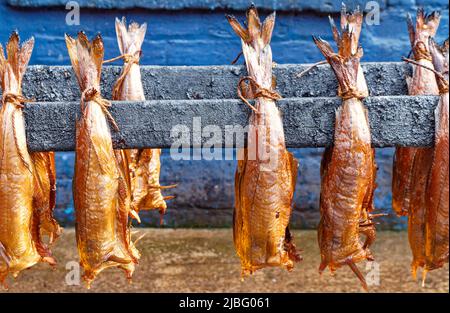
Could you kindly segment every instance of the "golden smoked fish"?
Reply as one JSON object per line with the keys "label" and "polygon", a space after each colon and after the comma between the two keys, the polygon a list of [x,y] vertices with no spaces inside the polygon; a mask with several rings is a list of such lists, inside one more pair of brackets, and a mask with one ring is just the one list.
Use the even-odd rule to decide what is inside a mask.
{"label": "golden smoked fish", "polygon": [[[425,233],[427,184],[433,160],[434,147],[397,147],[394,158],[393,179],[392,187],[393,197],[393,208],[399,214],[408,215],[408,236],[413,258],[411,265],[412,276],[416,279],[417,268],[425,266],[426,260],[425,253],[426,237]],[[434,36],[439,25],[440,17],[439,12],[433,12],[429,15],[425,14],[420,8],[417,12],[415,28],[411,19],[408,15],[408,27],[414,61],[419,65],[413,67],[413,76],[406,78],[410,95],[439,95],[439,90],[434,73],[427,68],[433,69],[432,59],[429,48],[429,39]],[[426,271],[421,276],[425,279]]]}
{"label": "golden smoked fish", "polygon": [[425,253],[425,262],[424,273],[440,268],[449,260],[449,85],[448,81],[449,73],[449,43],[448,38],[441,47],[432,40],[430,40],[430,52],[432,56],[434,68],[438,73],[436,77],[438,83],[440,98],[435,114],[436,125],[435,130],[435,140],[432,163],[427,185],[426,198],[426,217],[425,232],[426,236]]}
{"label": "golden smoked fish", "polygon": [[76,40],[66,34],[66,43],[73,68],[82,92],[81,99],[81,115],[76,125],[76,153],[73,192],[76,215],[76,236],[81,265],[85,271],[83,277],[89,289],[91,283],[100,272],[106,268],[113,267],[118,267],[124,270],[128,279],[131,279],[135,266],[139,258],[139,254],[131,240],[128,224],[128,216],[130,212],[129,196],[125,178],[123,177],[114,153],[108,121],[118,130],[116,125],[108,110],[110,102],[102,98],[100,92],[100,80],[104,51],[102,38],[99,34],[90,42],[84,33],[80,32]]}
{"label": "golden smoked fish", "polygon": [[39,195],[40,202],[36,202],[37,206],[37,209],[34,214],[39,221],[39,227],[35,227],[36,236],[39,236],[41,242],[47,237],[48,244],[52,245],[56,239],[60,236],[62,229],[53,216],[53,212],[56,204],[56,178],[55,159],[54,152],[35,152],[30,154],[34,166],[35,188],[35,193]]}
{"label": "golden smoked fish", "polygon": [[[414,194],[423,195],[426,182],[426,176],[429,171],[429,165],[431,161],[432,148],[397,147],[395,153],[394,160],[392,186],[392,205],[394,210],[399,216],[413,214],[409,219],[410,226],[417,235],[412,235],[410,229],[410,242],[414,241],[411,246],[419,246],[423,247],[423,233],[414,229],[420,229],[424,221],[424,214],[423,203],[418,207],[412,206],[412,198]],[[439,25],[440,17],[439,12],[434,12],[427,16],[421,8],[417,10],[416,25],[413,24],[412,18],[408,15],[407,21],[409,34],[412,50],[414,60],[420,64],[427,67],[433,67],[431,56],[429,52],[428,43],[429,38],[434,36]],[[438,87],[433,73],[425,68],[418,66],[414,66],[412,77],[407,77],[408,90],[410,95],[438,95]],[[417,251],[413,266],[413,274],[415,272],[416,265],[423,264],[422,253],[413,248],[413,251]],[[418,168],[414,168],[416,163]],[[414,207],[414,212],[410,212]]]}
{"label": "golden smoked fish", "polygon": [[[141,210],[151,210],[155,209],[159,210],[161,214],[164,214],[167,208],[166,200],[173,197],[163,197],[161,189],[169,188],[174,186],[160,186],[159,180],[161,163],[160,162],[161,149],[130,149],[115,151],[124,174],[127,178],[129,189],[130,187],[132,216],[139,220],[137,213]],[[141,47],[145,37],[147,27],[146,23],[140,25],[136,23],[132,23],[127,27],[125,17],[120,20],[116,18],[115,24],[117,39],[122,58],[124,59],[124,65],[121,74],[118,79],[113,88],[113,100],[127,100],[138,101],[145,100],[139,65],[139,60],[141,53]]]}
{"label": "golden smoked fish", "polygon": [[[286,148],[281,115],[274,101],[281,97],[272,88],[272,57],[270,42],[275,22],[275,14],[269,15],[261,25],[256,8],[252,5],[247,12],[247,29],[244,29],[234,17],[227,16],[229,22],[236,33],[242,40],[242,48],[249,76],[241,79],[239,86],[239,95],[244,102],[253,109],[249,122],[248,147],[240,152],[235,179],[235,205],[233,226],[234,242],[237,253],[241,260],[242,272],[243,277],[261,268],[272,266],[277,266],[292,270],[295,262],[300,260],[293,242],[293,238],[289,230],[289,222],[292,210],[291,204],[297,177],[298,163]],[[249,82],[244,94],[249,98],[255,98],[254,106],[247,101],[240,90],[245,80]]]}
{"label": "golden smoked fish", "polygon": [[[351,14],[347,14],[344,8],[341,16],[342,34],[332,22],[333,36],[339,48],[336,54],[328,43],[320,38],[314,37],[314,41],[332,68],[337,78],[339,84],[338,93],[343,100],[341,107],[337,110],[333,145],[325,151],[321,165],[322,184],[321,188],[320,205],[321,218],[318,231],[318,238],[321,255],[320,273],[328,267],[332,273],[342,266],[348,265],[361,281],[363,288],[368,289],[365,279],[355,264],[364,260],[373,260],[372,254],[368,248],[375,238],[375,231],[370,213],[373,207],[374,174],[376,170],[367,113],[362,101],[368,94],[367,87],[360,64],[360,59],[363,54],[363,49],[357,44],[362,25],[362,13],[358,10]],[[365,243],[361,242],[360,234],[364,234],[367,238]]]}
{"label": "golden smoked fish", "polygon": [[59,233],[60,229],[53,217],[55,178],[53,153],[35,153],[30,155],[27,149],[24,118],[22,111],[25,102],[29,102],[22,94],[21,85],[34,45],[33,37],[20,46],[18,32],[13,32],[6,46],[6,58],[0,44],[0,77],[2,92],[2,105],[0,113],[0,254],[0,282],[6,287],[5,280],[10,272],[15,277],[23,270],[29,268],[41,260],[55,266],[56,262],[52,255],[48,244],[44,242],[43,236],[47,235],[51,244]]}

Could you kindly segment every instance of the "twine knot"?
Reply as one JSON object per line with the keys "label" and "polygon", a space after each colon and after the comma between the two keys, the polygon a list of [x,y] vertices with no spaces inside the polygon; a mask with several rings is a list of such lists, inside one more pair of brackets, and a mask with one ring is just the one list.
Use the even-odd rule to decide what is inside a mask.
{"label": "twine knot", "polygon": [[248,100],[243,96],[242,91],[243,85],[248,81],[250,86],[255,90],[252,90],[252,95],[254,99],[259,98],[263,98],[272,100],[276,101],[277,100],[282,99],[281,95],[276,91],[265,88],[258,84],[254,78],[249,76],[244,77],[240,78],[237,89],[238,95],[241,100],[249,107],[255,112],[258,113],[258,110],[254,106],[250,104]]}
{"label": "twine knot", "polygon": [[119,128],[115,120],[111,114],[108,109],[112,106],[110,101],[103,98],[97,89],[93,88],[90,88],[83,91],[81,97],[81,103],[80,101],[81,110],[84,111],[85,107],[85,103],[88,102],[92,101],[98,104],[109,121],[112,125],[115,131],[119,131]]}

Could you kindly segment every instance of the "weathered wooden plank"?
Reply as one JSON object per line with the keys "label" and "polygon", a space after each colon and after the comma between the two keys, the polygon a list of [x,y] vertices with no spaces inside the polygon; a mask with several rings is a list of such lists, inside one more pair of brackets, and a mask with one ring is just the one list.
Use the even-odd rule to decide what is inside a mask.
{"label": "weathered wooden plank", "polygon": [[[239,78],[247,74],[243,66],[141,66],[142,78],[146,98],[150,100],[207,99],[237,99],[236,88]],[[25,75],[23,86],[23,94],[29,97],[33,97],[38,101],[79,101],[80,93],[72,68],[68,66],[48,66],[36,65],[29,67]],[[311,65],[305,64],[297,64],[295,65],[278,65],[273,69],[277,82],[277,89],[284,98],[307,97],[335,97],[337,88],[337,82],[333,73],[328,65],[322,65],[298,79],[297,75]],[[408,64],[390,62],[388,63],[364,63],[363,67],[371,96],[407,95],[407,90],[405,75],[411,70]],[[120,72],[120,66],[104,66],[101,85],[104,98],[110,98],[112,87]]]}
{"label": "weathered wooden plank", "polygon": [[[233,99],[213,100],[157,100],[138,102],[114,102],[110,110],[120,128],[120,132],[111,134],[116,148],[134,148],[153,147],[170,148],[180,133],[175,132],[176,137],[171,137],[171,131],[185,127],[188,131],[186,145],[192,148],[203,144],[211,139],[210,131],[214,130],[218,131],[217,141],[223,146],[229,147],[242,146],[234,141],[226,143],[225,138],[232,138],[232,126],[246,126],[250,110],[240,101]],[[399,145],[406,146],[423,146],[432,145],[434,134],[434,110],[439,97],[429,96],[408,97],[400,96],[391,96],[387,97],[369,97],[364,101],[368,109],[374,147],[383,147]],[[340,98],[318,98],[289,98],[280,100],[278,104],[283,116],[287,147],[324,147],[332,142],[335,109],[341,104]],[[74,149],[75,127],[76,116],[79,115],[79,102],[39,102],[37,103],[27,103],[24,110],[27,130],[28,147],[32,151],[68,151]],[[200,140],[197,146],[194,139]],[[202,137],[202,131],[206,134]]]}

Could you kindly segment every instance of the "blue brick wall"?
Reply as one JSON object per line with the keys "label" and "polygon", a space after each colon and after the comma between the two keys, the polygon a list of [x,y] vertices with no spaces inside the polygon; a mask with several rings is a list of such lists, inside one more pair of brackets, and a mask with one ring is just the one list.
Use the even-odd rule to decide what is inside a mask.
{"label": "blue brick wall", "polygon": [[[66,10],[62,8],[21,8],[8,5],[7,0],[0,0],[0,42],[5,43],[12,29],[18,29],[23,39],[33,35],[36,40],[36,46],[30,64],[60,65],[69,63],[63,36],[65,32],[73,34],[82,29],[91,35],[101,31],[105,44],[105,59],[119,55],[114,30],[114,17],[126,16],[128,20],[148,23],[148,32],[143,48],[142,64],[157,65],[205,65],[228,64],[240,50],[240,43],[225,20],[223,10],[185,10],[181,11],[132,9],[122,10],[96,10],[81,8],[81,26],[68,26],[65,22]],[[230,224],[233,201],[233,182],[235,161],[171,161],[166,150],[163,155],[162,183],[167,184],[177,182],[180,186],[173,192],[178,198],[171,202],[166,221],[167,225],[222,226]],[[443,0],[388,0],[383,2],[380,25],[365,25],[360,41],[365,51],[363,61],[397,61],[410,50],[405,21],[406,12],[414,13],[418,4],[428,9],[441,9],[443,16],[437,39],[442,40],[448,37],[448,2]],[[326,14],[325,1],[309,1],[312,5],[306,12],[286,11],[277,12],[277,22],[272,43],[274,59],[277,63],[307,63],[321,60],[321,56],[311,40],[312,33],[331,41],[331,34]],[[297,149],[293,152],[300,160],[300,174],[295,196],[294,225],[302,227],[315,227],[318,216],[318,205],[320,149]],[[71,180],[73,173],[73,153],[57,153],[58,190],[57,207],[58,220],[73,223],[73,206],[71,198]],[[391,199],[390,188],[392,156],[393,149],[381,149],[376,152],[379,168],[376,207],[389,212]],[[391,217],[383,221],[384,226],[396,229],[404,227],[404,220]],[[143,219],[150,224],[156,224],[156,214],[148,214]],[[55,0],[39,0],[40,4],[55,2]],[[236,11],[235,15],[243,20],[243,12]],[[8,0],[12,3],[33,1]]]}

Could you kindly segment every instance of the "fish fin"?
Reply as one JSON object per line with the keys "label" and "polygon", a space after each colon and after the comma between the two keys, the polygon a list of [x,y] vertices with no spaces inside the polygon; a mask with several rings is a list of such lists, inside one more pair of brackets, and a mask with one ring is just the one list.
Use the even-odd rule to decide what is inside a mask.
{"label": "fish fin", "polygon": [[411,14],[407,13],[406,17],[406,21],[408,30],[409,37],[411,46],[413,47],[414,46],[416,34],[415,33],[415,29]]}
{"label": "fish fin", "polygon": [[117,40],[119,48],[121,54],[124,54],[126,50],[126,45],[127,41],[128,41],[126,37],[128,34],[126,30],[126,17],[122,17],[121,21],[120,19],[116,17],[115,20],[115,27]]}
{"label": "fish fin", "polygon": [[349,13],[346,12],[345,5],[343,5],[343,10],[341,10],[341,28],[345,33],[345,29],[349,30],[350,35],[350,39],[351,51],[353,52],[357,51],[358,47],[358,43],[363,23],[363,14],[361,10],[357,7],[353,12]]}
{"label": "fish fin", "polygon": [[247,25],[249,36],[249,38],[251,42],[255,42],[260,36],[261,38],[261,24],[259,16],[256,7],[252,4],[249,8],[246,13],[247,17]]}
{"label": "fish fin", "polygon": [[2,243],[0,241],[0,256],[3,260],[8,268],[9,268],[11,260],[11,259],[6,250],[6,249]]}
{"label": "fish fin", "polygon": [[264,21],[262,27],[262,37],[264,44],[265,45],[271,44],[270,43],[272,36],[273,30],[275,25],[276,13],[274,12],[268,16]]}
{"label": "fish fin", "polygon": [[19,68],[18,70],[19,74],[19,81],[20,83],[25,72],[32,54],[32,53],[34,46],[35,40],[34,42],[34,37],[32,37],[22,44],[19,54],[19,60],[18,64]]}
{"label": "fish fin", "polygon": [[336,44],[338,44],[340,41],[340,34],[339,29],[338,29],[334,20],[331,16],[330,14],[329,17],[329,22],[332,30],[333,38]]}
{"label": "fish fin", "polygon": [[230,15],[226,15],[226,17],[228,21],[232,28],[239,37],[245,42],[249,42],[249,34],[248,30],[244,28],[234,16]]}
{"label": "fish fin", "polygon": [[327,262],[323,261],[322,261],[319,266],[319,269],[318,270],[320,275],[322,275],[323,271],[325,270],[328,265]]}
{"label": "fish fin", "polygon": [[440,22],[441,15],[439,11],[434,11],[430,13],[432,14],[426,14],[423,8],[418,8],[416,16],[416,32],[419,32],[424,31],[428,32],[429,36],[434,37],[435,35]]}
{"label": "fish fin", "polygon": [[1,284],[4,290],[8,290],[9,288],[8,284],[6,280],[8,275],[8,271],[4,271],[6,272],[0,272],[0,286]]}
{"label": "fish fin", "polygon": [[121,54],[133,54],[141,50],[142,44],[144,41],[147,28],[146,22],[140,25],[134,22],[129,24],[127,29],[125,16],[121,19],[120,21],[117,17],[115,20],[115,27],[117,39],[119,47]]}
{"label": "fish fin", "polygon": [[6,68],[6,60],[3,47],[1,43],[0,44],[0,85],[3,90],[5,88],[3,80],[4,80],[4,75]]}
{"label": "fish fin", "polygon": [[417,270],[418,266],[416,264],[412,264],[411,267],[411,273],[414,281],[417,281]]}
{"label": "fish fin", "polygon": [[422,281],[421,286],[424,287],[425,287],[426,283],[426,279],[428,272],[429,271],[425,268],[423,268],[422,273]]}
{"label": "fish fin", "polygon": [[77,44],[76,39],[72,38],[69,34],[65,34],[65,38],[66,46],[68,50],[69,57],[79,85],[83,87],[84,84],[82,80],[80,71],[79,64],[77,49]]}
{"label": "fish fin", "polygon": [[6,45],[6,57],[4,54],[3,46],[0,45],[0,81],[2,85],[3,90],[10,81],[15,81],[18,87],[21,85],[22,79],[31,56],[34,45],[34,38],[32,37],[26,41],[20,47],[20,39],[17,31],[12,32]]}
{"label": "fish fin", "polygon": [[96,89],[101,77],[101,71],[104,54],[104,50],[103,41],[99,33],[97,34],[91,43],[84,32],[79,32],[77,38],[75,39],[66,34],[65,39],[72,65],[73,68],[82,91],[92,87]]}
{"label": "fish fin", "polygon": [[368,287],[366,281],[364,277],[354,262],[351,259],[347,261],[347,263],[356,276],[357,276],[361,283],[363,289],[367,292],[368,292]]}
{"label": "fish fin", "polygon": [[91,57],[93,61],[96,68],[97,77],[97,81],[99,82],[101,78],[101,74],[103,61],[104,57],[104,49],[103,42],[102,38],[100,34],[97,34],[92,41]]}
{"label": "fish fin", "polygon": [[112,253],[107,255],[106,254],[104,261],[107,262],[113,262],[121,264],[128,264],[132,262],[131,260],[120,257]]}
{"label": "fish fin", "polygon": [[16,79],[18,79],[20,71],[19,68],[19,55],[20,50],[19,41],[20,41],[19,36],[17,31],[13,31],[10,36],[7,44],[6,45],[7,61],[11,68],[12,72],[13,72]]}

